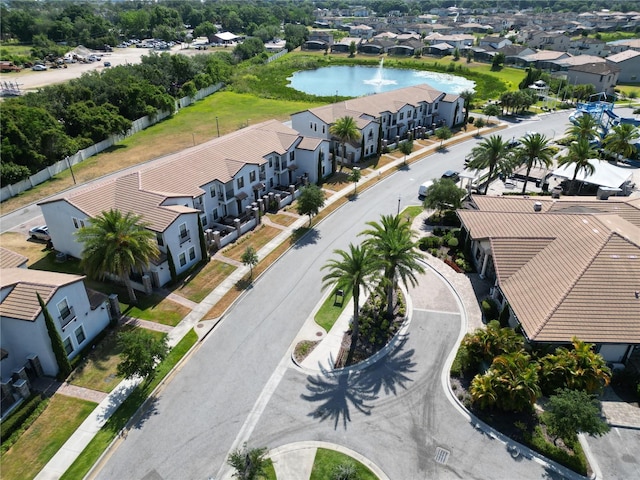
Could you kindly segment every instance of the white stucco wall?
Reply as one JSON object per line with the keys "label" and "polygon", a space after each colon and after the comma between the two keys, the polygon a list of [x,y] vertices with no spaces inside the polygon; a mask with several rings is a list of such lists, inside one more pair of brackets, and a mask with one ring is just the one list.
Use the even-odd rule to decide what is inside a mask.
{"label": "white stucco wall", "polygon": [[[196,213],[181,214],[170,226],[165,229],[164,236],[166,246],[170,248],[177,275],[179,275],[188,269],[193,265],[202,259],[200,247],[198,224],[197,220],[198,216]],[[180,237],[180,225],[184,223],[189,233],[189,240],[183,241]],[[195,253],[195,257],[193,260],[189,259],[189,249],[193,246]],[[186,263],[182,267],[180,264],[180,254],[185,253]]]}
{"label": "white stucco wall", "polygon": [[[82,225],[78,222],[82,221],[88,226],[88,219],[86,214],[63,199],[59,201],[42,204],[41,207],[54,246],[56,250],[76,258],[81,258],[83,249],[82,244],[76,241],[75,232]],[[75,224],[73,218],[78,219]]]}

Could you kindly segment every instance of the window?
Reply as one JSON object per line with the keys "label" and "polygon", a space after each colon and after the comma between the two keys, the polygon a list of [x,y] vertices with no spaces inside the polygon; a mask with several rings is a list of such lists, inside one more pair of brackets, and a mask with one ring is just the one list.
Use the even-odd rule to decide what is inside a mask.
{"label": "window", "polygon": [[183,239],[187,237],[188,237],[188,230],[186,224],[187,223],[182,223],[179,228],[180,230],[180,238]]}
{"label": "window", "polygon": [[164,246],[164,242],[162,233],[158,232],[157,234],[156,232],[156,239],[159,246]]}
{"label": "window", "polygon": [[83,227],[81,228],[85,227],[85,224],[83,220],[80,220],[79,222],[81,227]]}
{"label": "window", "polygon": [[243,188],[244,186],[244,179],[242,176],[237,179],[237,184],[238,188]]}
{"label": "window", "polygon": [[218,219],[218,213],[217,208],[215,211],[214,209],[212,213],[213,215],[213,219],[214,221]]}
{"label": "window", "polygon": [[318,124],[314,123],[314,131],[317,131],[317,125]]}
{"label": "window", "polygon": [[273,160],[271,156],[269,159],[269,167],[272,167],[272,160]]}
{"label": "window", "polygon": [[191,261],[195,260],[196,256],[195,249],[194,247],[190,247],[188,252],[189,256],[189,260]]}
{"label": "window", "polygon": [[179,256],[179,263],[181,267],[185,266],[187,262],[186,261],[186,256],[184,252],[181,252]]}
{"label": "window", "polygon": [[75,228],[77,229],[79,228],[78,219],[74,217],[72,217],[73,223]]}
{"label": "window", "polygon": [[250,182],[255,182],[256,178],[256,173],[255,171],[251,171],[250,174]]}
{"label": "window", "polygon": [[205,215],[203,215],[199,218],[201,218],[201,222],[203,226],[203,227],[207,226],[208,222],[207,216]]}
{"label": "window", "polygon": [[86,337],[82,326],[81,326],[77,329],[76,329],[74,333],[78,344],[79,345],[83,343],[85,341]]}
{"label": "window", "polygon": [[313,122],[310,122],[310,129],[313,129],[314,125]]}
{"label": "window", "polygon": [[67,337],[63,342],[63,345],[67,356],[71,354],[74,350],[73,345],[71,339],[71,337]]}
{"label": "window", "polygon": [[66,298],[65,298],[57,304],[57,307],[60,315],[62,319],[66,319],[71,313],[71,311]]}
{"label": "window", "polygon": [[295,157],[295,151],[291,151],[289,154],[289,159],[290,161],[294,161]]}
{"label": "window", "polygon": [[325,131],[326,126],[324,124],[322,127],[322,132],[323,134],[327,133]]}
{"label": "window", "polygon": [[399,115],[399,120],[403,120],[404,118],[404,114],[402,111]]}
{"label": "window", "polygon": [[212,198],[216,196],[215,185],[211,185],[210,188],[210,195]]}

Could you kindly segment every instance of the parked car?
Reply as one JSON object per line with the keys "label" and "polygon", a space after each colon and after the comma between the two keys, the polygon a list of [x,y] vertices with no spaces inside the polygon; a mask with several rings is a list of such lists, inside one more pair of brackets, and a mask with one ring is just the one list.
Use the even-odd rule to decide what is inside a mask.
{"label": "parked car", "polygon": [[447,170],[442,176],[443,179],[449,179],[455,182],[458,182],[459,178],[459,172],[451,170]]}
{"label": "parked car", "polygon": [[37,64],[32,67],[32,70],[37,71],[43,71],[47,70],[47,67],[45,65]]}
{"label": "parked car", "polygon": [[48,242],[51,238],[48,229],[47,225],[43,225],[41,226],[36,226],[29,230],[29,234],[32,239],[36,239],[41,240]]}
{"label": "parked car", "polygon": [[107,61],[104,62],[104,67],[111,67],[111,62]]}

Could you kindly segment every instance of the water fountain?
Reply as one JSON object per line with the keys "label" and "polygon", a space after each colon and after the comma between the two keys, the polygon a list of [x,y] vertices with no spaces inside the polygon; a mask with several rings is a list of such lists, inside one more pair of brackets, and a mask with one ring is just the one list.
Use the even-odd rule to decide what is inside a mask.
{"label": "water fountain", "polygon": [[376,90],[385,85],[393,85],[398,83],[394,80],[388,80],[384,78],[384,57],[381,57],[379,65],[373,78],[368,80],[364,80],[363,83],[369,85],[377,86]]}

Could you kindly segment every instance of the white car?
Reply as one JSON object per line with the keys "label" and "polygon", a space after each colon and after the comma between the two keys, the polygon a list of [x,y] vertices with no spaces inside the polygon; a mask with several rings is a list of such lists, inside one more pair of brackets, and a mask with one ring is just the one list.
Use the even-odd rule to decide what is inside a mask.
{"label": "white car", "polygon": [[32,67],[32,70],[37,71],[43,71],[47,70],[47,67],[45,65],[37,64]]}
{"label": "white car", "polygon": [[47,241],[51,239],[48,229],[47,225],[43,225],[41,226],[36,226],[29,230],[29,234],[32,239]]}

